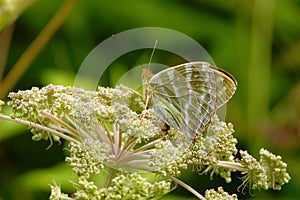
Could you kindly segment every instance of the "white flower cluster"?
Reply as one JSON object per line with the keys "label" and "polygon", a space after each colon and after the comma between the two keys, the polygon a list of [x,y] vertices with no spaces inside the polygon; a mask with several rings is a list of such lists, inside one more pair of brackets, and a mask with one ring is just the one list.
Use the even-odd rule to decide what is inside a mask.
{"label": "white flower cluster", "polygon": [[[259,189],[273,189],[278,190],[291,179],[286,171],[287,165],[282,161],[280,156],[276,156],[261,148],[259,162],[246,151],[240,151],[241,159],[237,157],[236,139],[233,135],[233,125],[220,121],[216,115],[212,117],[210,124],[205,132],[197,135],[195,139],[190,140],[183,134],[171,127],[163,129],[164,122],[158,118],[152,109],[145,109],[145,103],[142,97],[134,91],[122,85],[114,89],[99,87],[98,91],[87,91],[78,88],[50,85],[40,89],[35,87],[29,90],[9,94],[11,101],[7,104],[13,108],[13,113],[10,118],[0,114],[0,118],[25,124],[30,126],[36,140],[43,139],[51,139],[57,141],[61,138],[70,141],[69,151],[70,155],[65,159],[68,164],[78,176],[78,180],[72,182],[76,190],[71,197],[61,192],[57,184],[52,185],[50,199],[151,199],[158,198],[170,191],[172,180],[184,187],[200,199],[237,199],[237,195],[230,195],[221,188],[217,191],[207,190],[204,197],[177,178],[183,170],[189,169],[189,165],[200,174],[210,173],[211,177],[216,173],[224,178],[227,182],[231,182],[231,171],[239,171],[244,175],[242,187],[248,186],[250,190]],[[101,173],[106,175],[105,184],[101,186],[96,180]],[[142,173],[155,174],[156,179],[151,183]],[[0,100],[0,111],[3,104]]]}

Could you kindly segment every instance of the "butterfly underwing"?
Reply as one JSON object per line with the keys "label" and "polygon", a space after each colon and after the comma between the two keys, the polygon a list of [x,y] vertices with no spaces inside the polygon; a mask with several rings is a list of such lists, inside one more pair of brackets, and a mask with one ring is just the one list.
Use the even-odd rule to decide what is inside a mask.
{"label": "butterfly underwing", "polygon": [[143,95],[146,100],[146,105],[153,108],[157,116],[168,125],[180,131],[191,138],[195,138],[196,134],[204,132],[213,114],[220,108],[229,101],[235,92],[237,87],[237,83],[233,76],[221,69],[212,66],[208,63],[199,61],[197,62],[191,62],[168,68],[154,75],[148,70],[144,68],[142,76],[143,84]]}

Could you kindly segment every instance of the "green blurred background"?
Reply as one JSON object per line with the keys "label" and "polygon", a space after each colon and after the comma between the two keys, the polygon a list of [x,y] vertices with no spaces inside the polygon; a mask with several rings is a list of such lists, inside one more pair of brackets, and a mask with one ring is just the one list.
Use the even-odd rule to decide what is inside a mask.
{"label": "green blurred background", "polygon": [[[33,1],[16,1],[12,2],[0,0],[0,29],[5,25],[0,37],[0,79],[5,80],[13,92],[22,89],[29,89],[33,86],[44,86],[51,83],[55,84],[72,85],[77,71],[87,54],[97,45],[112,35],[134,28],[151,26],[173,29],[194,38],[206,49],[217,65],[233,74],[238,81],[239,87],[233,99],[228,103],[226,120],[234,124],[239,149],[246,149],[255,156],[262,147],[282,156],[284,161],[288,163],[288,171],[293,179],[279,191],[266,191],[256,192],[254,197],[235,191],[241,182],[237,174],[233,174],[234,182],[227,184],[217,176],[211,182],[207,176],[199,176],[188,173],[181,178],[200,192],[222,185],[229,193],[237,193],[240,199],[300,199],[300,146],[300,12],[300,0],[257,0],[251,1],[229,0],[191,0],[141,1],[137,0],[119,1],[77,1],[73,0],[63,1],[49,1],[45,0]],[[48,184],[54,180],[62,184],[62,191],[70,191],[71,184],[66,180],[71,178],[72,174],[63,161],[65,144],[55,144],[47,151],[49,142],[33,142],[26,127],[4,122],[0,126],[0,200],[19,199],[47,199],[50,191]],[[17,71],[21,76],[15,83],[10,79],[5,79],[23,53],[64,3],[68,9],[75,5],[66,18],[62,17],[63,24],[45,46],[27,67]],[[115,85],[114,81],[138,62],[147,63],[152,50],[140,50],[124,56],[107,70],[101,84],[106,86]],[[177,62],[173,55],[157,50],[153,58],[155,62],[171,65]],[[194,199],[192,195],[180,187],[163,199]],[[4,81],[0,83],[1,94],[7,94],[3,87]],[[25,56],[25,61],[32,54]],[[39,44],[44,42],[40,39]]]}

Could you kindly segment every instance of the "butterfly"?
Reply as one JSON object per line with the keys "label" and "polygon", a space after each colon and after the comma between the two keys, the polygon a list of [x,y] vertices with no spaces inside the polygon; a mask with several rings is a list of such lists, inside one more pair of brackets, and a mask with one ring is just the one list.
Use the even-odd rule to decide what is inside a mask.
{"label": "butterfly", "polygon": [[206,62],[199,61],[197,62],[191,62],[171,67],[161,71],[154,75],[147,69],[144,69],[142,74],[143,86],[143,95],[146,100],[146,105],[153,107],[154,111],[159,118],[168,125],[180,131],[190,138],[194,138],[199,133],[203,133],[208,125],[213,114],[231,99],[237,88],[237,83],[234,77],[226,71],[212,66]]}

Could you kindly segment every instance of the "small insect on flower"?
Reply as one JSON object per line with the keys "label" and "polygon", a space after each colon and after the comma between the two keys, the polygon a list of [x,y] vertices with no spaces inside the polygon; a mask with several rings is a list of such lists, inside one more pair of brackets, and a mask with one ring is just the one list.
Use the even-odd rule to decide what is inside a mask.
{"label": "small insect on flower", "polygon": [[213,114],[220,108],[229,101],[235,92],[237,87],[237,83],[234,77],[224,70],[212,66],[208,63],[199,61],[197,62],[191,62],[168,68],[154,75],[149,70],[144,69],[142,76],[143,82],[143,95],[146,101],[146,105],[153,108],[157,116],[167,124],[172,127],[180,131],[190,138],[194,138],[199,133],[204,132]]}

